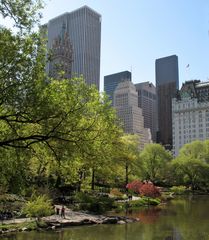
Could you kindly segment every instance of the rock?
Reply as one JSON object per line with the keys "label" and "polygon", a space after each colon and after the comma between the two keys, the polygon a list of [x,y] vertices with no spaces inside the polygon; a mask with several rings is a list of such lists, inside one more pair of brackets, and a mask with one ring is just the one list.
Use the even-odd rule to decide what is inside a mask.
{"label": "rock", "polygon": [[29,230],[25,227],[24,227],[20,230],[25,231]]}
{"label": "rock", "polygon": [[116,224],[118,222],[118,218],[114,217],[108,217],[110,218],[106,218],[103,220],[103,224]]}
{"label": "rock", "polygon": [[97,221],[96,221],[89,219],[85,219],[80,222],[83,224],[87,224],[85,225],[92,224],[97,224]]}
{"label": "rock", "polygon": [[135,221],[132,219],[126,219],[126,223],[131,223]]}
{"label": "rock", "polygon": [[116,223],[121,224],[125,224],[126,222],[122,220],[120,220]]}

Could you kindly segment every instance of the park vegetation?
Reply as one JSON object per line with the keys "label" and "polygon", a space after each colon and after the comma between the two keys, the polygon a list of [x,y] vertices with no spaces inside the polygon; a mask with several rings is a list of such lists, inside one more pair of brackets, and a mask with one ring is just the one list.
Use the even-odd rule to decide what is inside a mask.
{"label": "park vegetation", "polygon": [[[88,192],[97,190],[115,193],[116,197],[121,196],[127,192],[126,186],[134,180],[147,181],[134,192],[149,197],[155,197],[160,195],[156,186],[166,187],[181,186],[195,190],[199,189],[209,191],[209,141],[196,141],[183,146],[177,158],[173,159],[172,155],[159,144],[147,144],[143,150],[139,149],[140,136],[124,134],[118,122],[115,111],[111,106],[106,95],[99,93],[95,86],[86,85],[85,80],[79,76],[66,79],[60,75],[59,80],[47,77],[45,70],[47,60],[46,41],[37,29],[41,14],[42,2],[38,0],[17,1],[9,0],[0,2],[0,14],[3,19],[9,18],[14,24],[14,31],[4,26],[0,26],[0,180],[0,194],[10,193],[25,197],[32,197],[35,191],[36,195],[46,194],[52,198],[73,192]],[[33,214],[27,209],[33,210],[30,204],[44,199],[38,197],[26,205],[25,211],[28,215]],[[90,202],[95,202],[96,197],[92,195]],[[91,209],[92,205],[87,206]]]}

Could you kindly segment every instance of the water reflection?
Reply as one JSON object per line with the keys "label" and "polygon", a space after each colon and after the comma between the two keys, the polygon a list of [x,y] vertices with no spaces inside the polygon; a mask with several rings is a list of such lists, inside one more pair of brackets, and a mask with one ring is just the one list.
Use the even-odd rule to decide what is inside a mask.
{"label": "water reflection", "polygon": [[139,218],[142,223],[148,224],[152,224],[156,223],[158,219],[160,216],[162,209],[158,207],[151,207],[143,209],[137,213],[134,213],[130,216],[137,218]]}
{"label": "water reflection", "polygon": [[130,216],[140,218],[140,222],[121,225],[104,225],[75,227],[61,230],[57,232],[34,232],[20,233],[6,237],[0,238],[1,239],[23,240],[27,239],[34,240],[40,239],[47,240],[110,240],[209,240],[209,216],[207,210],[209,207],[209,196],[205,196],[196,197],[198,196],[191,198],[180,198],[173,200],[167,204],[159,207],[139,209],[139,211],[135,211],[124,213]]}

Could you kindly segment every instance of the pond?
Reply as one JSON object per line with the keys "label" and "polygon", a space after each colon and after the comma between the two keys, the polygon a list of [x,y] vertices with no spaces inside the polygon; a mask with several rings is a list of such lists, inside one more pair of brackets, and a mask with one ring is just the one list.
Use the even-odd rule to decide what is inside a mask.
{"label": "pond", "polygon": [[209,215],[208,211],[209,207],[209,196],[191,196],[189,197],[185,197],[177,198],[167,203],[167,204],[156,207],[145,208],[127,213],[130,216],[140,218],[140,222],[120,225],[99,225],[75,227],[60,229],[58,231],[40,232],[24,232],[4,237],[0,237],[0,239],[31,240],[75,240],[153,240],[209,240]]}

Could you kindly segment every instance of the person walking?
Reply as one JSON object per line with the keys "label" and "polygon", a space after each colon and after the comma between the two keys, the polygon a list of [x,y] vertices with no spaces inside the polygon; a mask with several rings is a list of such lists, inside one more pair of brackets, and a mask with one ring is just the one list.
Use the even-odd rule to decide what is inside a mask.
{"label": "person walking", "polygon": [[65,209],[64,204],[61,209],[61,217],[64,218],[65,218]]}
{"label": "person walking", "polygon": [[59,207],[55,207],[56,215],[58,215],[59,217],[60,212],[60,208]]}

